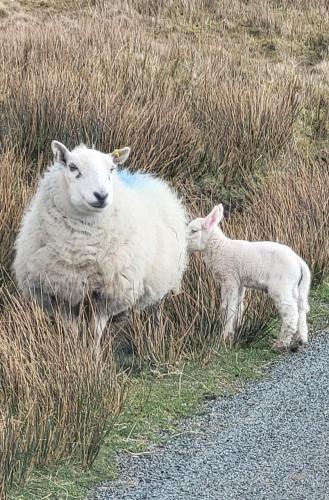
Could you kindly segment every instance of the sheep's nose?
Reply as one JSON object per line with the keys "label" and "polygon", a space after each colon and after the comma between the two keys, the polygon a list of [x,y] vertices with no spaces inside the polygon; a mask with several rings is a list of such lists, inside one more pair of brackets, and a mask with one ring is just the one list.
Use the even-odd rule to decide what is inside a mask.
{"label": "sheep's nose", "polygon": [[97,200],[100,204],[103,204],[108,196],[108,193],[104,194],[97,192],[93,192],[93,194]]}

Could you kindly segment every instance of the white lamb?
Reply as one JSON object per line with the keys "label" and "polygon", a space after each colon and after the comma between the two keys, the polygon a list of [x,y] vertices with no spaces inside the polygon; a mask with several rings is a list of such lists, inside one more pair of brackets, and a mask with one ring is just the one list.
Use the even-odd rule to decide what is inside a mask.
{"label": "white lamb", "polygon": [[309,309],[308,299],[311,277],[307,264],[291,249],[284,245],[273,242],[252,242],[241,240],[233,240],[226,237],[218,226],[223,216],[223,205],[214,207],[207,217],[194,219],[188,226],[188,249],[202,251],[205,262],[221,285],[221,313],[225,316],[223,333],[225,342],[232,343],[234,331],[240,323],[243,313],[243,303],[245,288],[253,288],[263,290],[271,296],[281,316],[282,324],[280,336],[274,345],[275,350],[284,351],[290,349],[295,350],[307,343],[308,335],[306,316]]}
{"label": "white lamb", "polygon": [[77,308],[87,295],[95,300],[96,307],[91,326],[98,344],[108,319],[126,312],[134,306],[142,308],[160,301],[168,292],[177,290],[187,263],[186,220],[185,210],[173,190],[163,181],[147,174],[117,171],[117,165],[125,163],[130,153],[128,146],[107,155],[82,145],[70,151],[61,143],[53,140],[52,145],[55,160],[43,176],[28,210],[25,214],[16,243],[16,255],[13,266],[19,288],[26,298],[36,297],[43,306],[51,310],[59,306],[64,318],[72,320],[72,311]]}

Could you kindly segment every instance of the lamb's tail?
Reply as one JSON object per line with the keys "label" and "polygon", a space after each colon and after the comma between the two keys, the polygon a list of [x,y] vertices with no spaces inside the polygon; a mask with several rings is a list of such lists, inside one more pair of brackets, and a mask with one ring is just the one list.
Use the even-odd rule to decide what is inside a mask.
{"label": "lamb's tail", "polygon": [[300,266],[301,274],[300,279],[298,283],[298,292],[299,290],[298,305],[299,309],[308,312],[309,310],[309,303],[308,298],[310,289],[311,279],[311,273],[305,261],[300,258],[299,263],[300,261]]}

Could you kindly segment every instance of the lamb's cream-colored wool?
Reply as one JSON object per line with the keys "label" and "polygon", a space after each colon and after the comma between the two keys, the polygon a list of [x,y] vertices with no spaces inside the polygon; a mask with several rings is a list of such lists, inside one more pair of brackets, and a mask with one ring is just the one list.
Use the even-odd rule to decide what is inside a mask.
{"label": "lamb's cream-colored wool", "polygon": [[240,323],[243,313],[243,304],[245,288],[252,288],[264,290],[271,296],[283,321],[280,336],[273,346],[278,350],[296,350],[308,341],[308,333],[306,315],[309,309],[308,300],[311,278],[310,270],[307,265],[290,247],[274,242],[252,242],[241,240],[233,240],[226,237],[218,226],[223,216],[223,205],[214,207],[207,217],[194,219],[188,226],[188,248],[191,252],[197,250],[202,252],[206,264],[221,285],[221,313],[225,315],[224,334],[225,341],[232,342],[234,331]]}
{"label": "lamb's cream-colored wool", "polygon": [[36,194],[24,216],[16,242],[16,255],[13,266],[19,288],[25,297],[36,297],[45,307],[52,308],[60,302],[71,311],[87,296],[97,298],[97,311],[93,326],[98,340],[109,317],[125,312],[133,306],[142,308],[160,301],[168,292],[178,290],[187,261],[185,209],[172,189],[163,181],[146,174],[117,171],[117,165],[122,163],[129,157],[130,149],[124,148],[107,155],[80,145],[70,152],[63,144],[53,141],[52,146],[56,161],[46,172],[40,182]]}

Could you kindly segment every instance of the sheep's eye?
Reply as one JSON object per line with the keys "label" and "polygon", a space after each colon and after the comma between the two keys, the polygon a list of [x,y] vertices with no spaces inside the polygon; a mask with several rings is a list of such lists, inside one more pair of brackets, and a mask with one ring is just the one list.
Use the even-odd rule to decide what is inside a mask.
{"label": "sheep's eye", "polygon": [[74,164],[70,164],[69,167],[70,171],[73,172],[77,172],[78,170],[78,169]]}
{"label": "sheep's eye", "polygon": [[191,229],[191,233],[193,234],[198,232],[200,230],[196,229]]}

